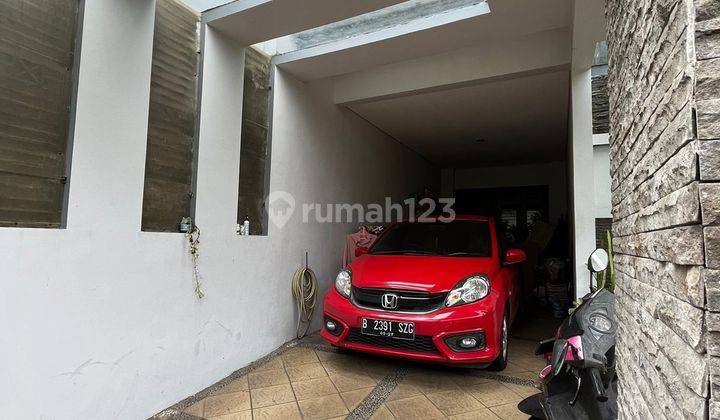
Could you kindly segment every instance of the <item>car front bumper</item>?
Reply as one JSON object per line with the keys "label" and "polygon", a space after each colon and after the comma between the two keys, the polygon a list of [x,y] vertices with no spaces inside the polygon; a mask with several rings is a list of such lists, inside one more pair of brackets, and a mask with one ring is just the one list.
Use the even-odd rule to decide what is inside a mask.
{"label": "car front bumper", "polygon": [[[465,365],[483,365],[491,363],[498,355],[500,351],[499,333],[505,308],[497,306],[497,296],[493,293],[479,302],[442,309],[425,314],[385,311],[359,308],[332,288],[324,298],[322,337],[331,344],[337,347],[383,355],[432,362]],[[410,322],[414,322],[415,342],[382,337],[367,336],[360,334],[361,318]],[[478,333],[484,336],[484,346],[468,351],[455,351],[446,343],[446,339],[469,333]],[[333,334],[326,329],[324,320],[329,318],[342,326],[342,331]]]}

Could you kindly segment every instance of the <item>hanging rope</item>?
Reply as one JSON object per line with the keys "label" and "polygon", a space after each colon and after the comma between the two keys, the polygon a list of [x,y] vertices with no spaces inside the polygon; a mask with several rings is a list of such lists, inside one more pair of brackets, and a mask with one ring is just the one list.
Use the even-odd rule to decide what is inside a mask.
{"label": "hanging rope", "polygon": [[[297,338],[301,338],[306,335],[310,325],[315,306],[317,287],[317,280],[315,274],[308,266],[306,252],[306,261],[305,266],[295,271],[292,280],[292,292],[295,299],[298,313],[298,318],[296,330],[296,334]],[[301,331],[301,324],[305,324],[304,330]]]}

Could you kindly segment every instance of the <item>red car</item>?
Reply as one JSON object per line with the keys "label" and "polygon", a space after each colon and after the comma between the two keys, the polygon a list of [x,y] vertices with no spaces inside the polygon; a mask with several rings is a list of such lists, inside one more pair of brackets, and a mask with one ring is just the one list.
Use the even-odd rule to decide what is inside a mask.
{"label": "red car", "polygon": [[359,257],[349,267],[338,274],[334,286],[324,297],[324,324],[320,335],[331,344],[341,348],[425,361],[504,369],[507,363],[508,329],[518,311],[520,263],[525,260],[525,252],[515,249],[502,250],[493,218],[477,216],[458,216],[452,221],[401,222],[390,225],[369,249],[358,249]]}

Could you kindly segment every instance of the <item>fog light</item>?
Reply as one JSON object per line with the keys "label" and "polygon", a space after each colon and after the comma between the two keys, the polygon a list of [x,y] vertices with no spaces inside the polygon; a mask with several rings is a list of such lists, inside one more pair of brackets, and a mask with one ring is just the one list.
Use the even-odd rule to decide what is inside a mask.
{"label": "fog light", "polygon": [[466,337],[461,339],[459,343],[460,347],[464,348],[465,349],[470,349],[476,347],[478,343],[477,339],[473,337]]}
{"label": "fog light", "polygon": [[467,332],[445,338],[445,343],[453,352],[476,352],[486,347],[485,333],[481,331],[476,332]]}
{"label": "fog light", "polygon": [[337,328],[337,327],[336,323],[331,320],[327,320],[325,326],[328,331],[334,332]]}

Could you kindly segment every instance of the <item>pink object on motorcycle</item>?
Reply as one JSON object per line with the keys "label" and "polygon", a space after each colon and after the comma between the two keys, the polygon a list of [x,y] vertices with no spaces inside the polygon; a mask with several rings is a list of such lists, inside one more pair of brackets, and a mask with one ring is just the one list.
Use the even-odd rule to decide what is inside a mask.
{"label": "pink object on motorcycle", "polygon": [[[574,336],[567,340],[569,346],[566,351],[565,358],[566,361],[580,360],[584,360],[581,336]],[[577,358],[574,356],[577,355]]]}

